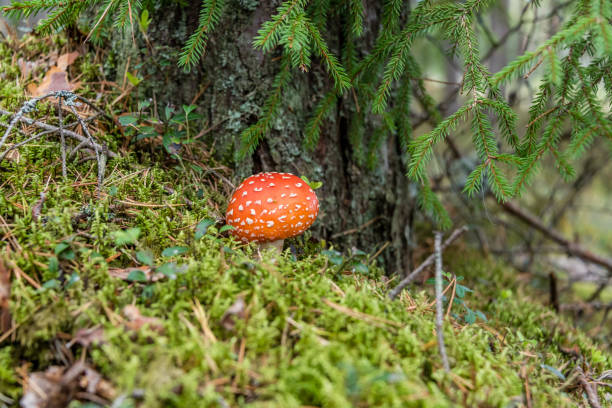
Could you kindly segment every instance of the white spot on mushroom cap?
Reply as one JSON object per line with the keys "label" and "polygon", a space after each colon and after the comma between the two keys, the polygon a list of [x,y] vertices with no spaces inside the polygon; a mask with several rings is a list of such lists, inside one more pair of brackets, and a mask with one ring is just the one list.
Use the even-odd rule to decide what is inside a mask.
{"label": "white spot on mushroom cap", "polygon": [[266,226],[268,227],[272,227],[274,224],[274,222],[272,221],[268,221]]}
{"label": "white spot on mushroom cap", "polygon": [[243,197],[247,195],[248,192],[246,191],[245,190],[242,194]]}
{"label": "white spot on mushroom cap", "polygon": [[244,209],[243,205],[241,203],[238,208],[239,211],[243,211]]}
{"label": "white spot on mushroom cap", "polygon": [[247,217],[246,220],[247,224],[251,225],[254,221],[255,220],[251,220],[253,219]]}
{"label": "white spot on mushroom cap", "polygon": [[250,210],[251,215],[256,215],[256,211],[253,209]]}
{"label": "white spot on mushroom cap", "polygon": [[285,193],[281,194],[282,199],[283,198],[287,196],[286,195],[288,194]]}
{"label": "white spot on mushroom cap", "polygon": [[291,198],[296,197],[299,195],[295,193],[294,193],[290,194],[290,196]]}
{"label": "white spot on mushroom cap", "polygon": [[272,203],[274,200],[272,198],[268,198],[266,201],[269,203]]}
{"label": "white spot on mushroom cap", "polygon": [[256,182],[252,180],[247,184],[251,185],[255,183]]}
{"label": "white spot on mushroom cap", "polygon": [[269,187],[273,187],[276,185],[273,183],[271,183],[267,186]]}
{"label": "white spot on mushroom cap", "polygon": [[285,222],[285,218],[288,216],[284,215],[279,217],[278,216],[278,221],[283,222]]}
{"label": "white spot on mushroom cap", "polygon": [[263,188],[259,188],[255,187],[253,190],[256,192],[260,192],[264,189]]}
{"label": "white spot on mushroom cap", "polygon": [[227,212],[227,216],[233,215],[233,209],[231,209],[231,210]]}
{"label": "white spot on mushroom cap", "polygon": [[245,206],[246,204],[246,208],[247,207],[253,202],[251,201],[246,201]]}
{"label": "white spot on mushroom cap", "polygon": [[295,186],[298,187],[298,188],[302,186],[302,183],[296,183]]}

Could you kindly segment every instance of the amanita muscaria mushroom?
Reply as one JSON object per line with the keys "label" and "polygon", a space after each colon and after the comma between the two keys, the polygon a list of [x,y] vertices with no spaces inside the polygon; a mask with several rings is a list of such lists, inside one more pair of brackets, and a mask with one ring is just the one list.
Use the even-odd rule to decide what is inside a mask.
{"label": "amanita muscaria mushroom", "polygon": [[287,173],[272,173],[261,173],[251,176],[244,180],[232,195],[226,213],[226,223],[234,227],[232,234],[244,242],[259,242],[264,247],[272,246],[282,250],[283,239],[299,235],[309,228],[315,220],[319,209],[319,204],[315,193],[309,185],[297,176]]}

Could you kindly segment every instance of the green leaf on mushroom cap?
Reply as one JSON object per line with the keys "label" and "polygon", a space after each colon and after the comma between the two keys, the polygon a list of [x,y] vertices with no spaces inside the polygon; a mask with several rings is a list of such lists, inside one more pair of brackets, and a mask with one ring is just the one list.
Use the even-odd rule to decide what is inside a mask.
{"label": "green leaf on mushroom cap", "polygon": [[309,185],[312,190],[315,190],[321,187],[324,184],[320,181],[311,181],[305,176],[301,176],[300,178]]}

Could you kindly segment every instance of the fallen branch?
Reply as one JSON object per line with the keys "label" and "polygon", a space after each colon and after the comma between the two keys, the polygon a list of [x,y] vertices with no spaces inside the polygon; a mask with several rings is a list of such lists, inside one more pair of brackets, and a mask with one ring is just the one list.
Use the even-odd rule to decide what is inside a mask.
{"label": "fallen branch", "polygon": [[592,408],[602,408],[598,397],[596,388],[588,381],[581,367],[576,367],[576,371],[578,374],[578,381],[584,390],[587,396],[587,399],[591,407]]}
{"label": "fallen branch", "polygon": [[612,310],[612,302],[607,303],[599,301],[592,301],[594,302],[589,302],[568,304],[564,304],[560,305],[560,310],[565,311],[584,311],[593,310],[597,311],[602,310]]}
{"label": "fallen branch", "polygon": [[599,255],[595,254],[584,248],[579,244],[568,240],[557,231],[544,225],[536,216],[528,212],[509,202],[501,203],[501,206],[505,211],[531,226],[553,241],[566,248],[568,254],[581,258],[595,264],[602,266],[612,272],[612,259],[606,258]]}
{"label": "fallen branch", "polygon": [[[29,100],[24,103],[16,114],[0,109],[0,114],[13,116],[8,125],[2,124],[6,129],[0,140],[0,150],[7,141],[11,132],[15,127],[17,123],[22,122],[39,127],[45,130],[19,143],[15,143],[0,154],[0,164],[9,152],[18,148],[49,133],[59,133],[62,174],[63,178],[67,178],[67,153],[66,136],[70,137],[79,141],[79,145],[70,153],[71,157],[78,149],[90,149],[94,151],[97,164],[97,171],[98,191],[100,191],[103,183],[107,157],[117,157],[117,153],[109,152],[106,144],[100,144],[95,141],[87,125],[88,120],[81,117],[75,108],[76,100],[81,101],[91,107],[97,112],[94,116],[104,115],[104,113],[87,100],[69,91],[56,91]],[[47,98],[58,98],[58,114],[59,126],[54,126],[25,117],[24,115],[35,111],[38,103]],[[63,104],[69,109],[76,119],[76,124],[80,125],[85,137],[67,129],[64,123]]]}
{"label": "fallen branch", "polygon": [[445,371],[449,372],[450,368],[444,342],[443,323],[444,314],[442,300],[442,254],[441,243],[442,233],[438,231],[435,234],[434,254],[435,258],[435,285],[436,307],[436,327],[438,346],[443,365]]}
{"label": "fallen branch", "polygon": [[[434,263],[435,259],[434,253],[429,256],[429,257],[400,282],[394,289],[389,292],[389,298],[393,299],[407,286],[418,277],[419,274],[427,267]],[[455,230],[444,242],[441,247],[442,252],[444,250],[462,234],[469,229],[466,225]]]}
{"label": "fallen branch", "polygon": [[[21,117],[17,120],[20,122],[35,126],[41,129],[44,129],[49,133],[59,132],[59,127],[54,126],[43,122],[38,121],[25,117]],[[65,136],[68,136],[83,143],[81,147],[85,147],[94,148],[94,146],[101,150],[103,147],[99,144],[94,142],[94,145],[85,137],[74,132],[66,129],[63,130]],[[0,115],[14,115],[14,113],[0,109]],[[109,150],[108,155],[109,157],[116,158],[120,156],[116,153]],[[6,152],[0,157],[3,158]],[[12,146],[10,150],[11,150],[16,146]],[[6,125],[0,122],[0,125]],[[40,133],[39,136],[43,136]]]}
{"label": "fallen branch", "polygon": [[[17,122],[22,122],[45,130],[49,133],[60,132],[60,128],[58,127],[23,116],[33,106],[32,101],[34,104],[43,99],[54,96],[54,94],[49,94],[24,103],[25,111],[22,107],[19,112],[15,113],[1,109],[0,110],[0,114],[13,117],[8,125],[0,122],[0,126],[4,126],[7,128],[4,134],[0,140],[0,148],[2,146],[8,137],[8,135]],[[97,143],[91,141],[87,138],[75,132],[66,129],[66,127],[70,127],[73,123],[64,126],[63,131],[64,135],[84,143],[82,147],[89,147],[89,148],[102,150],[103,146]],[[94,108],[99,113],[95,116],[105,115],[97,108],[92,104],[81,97],[76,96],[77,99]],[[119,157],[120,156],[116,153],[108,151],[108,156],[114,158]],[[7,152],[0,156],[0,162],[3,159]],[[9,149],[11,150],[18,146],[13,146]],[[89,120],[85,118],[84,122],[88,122]]]}

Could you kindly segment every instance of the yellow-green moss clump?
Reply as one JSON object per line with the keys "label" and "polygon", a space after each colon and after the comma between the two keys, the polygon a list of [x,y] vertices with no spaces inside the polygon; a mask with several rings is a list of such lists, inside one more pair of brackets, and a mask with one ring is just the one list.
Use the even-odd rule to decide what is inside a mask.
{"label": "yellow-green moss clump", "polygon": [[[430,287],[413,287],[397,301],[387,300],[387,288],[375,260],[364,259],[359,268],[339,268],[319,244],[294,241],[295,253],[288,251],[274,262],[266,255],[257,262],[252,248],[235,242],[216,226],[194,233],[201,220],[219,218],[225,205],[221,180],[202,163],[195,168],[183,163],[163,168],[132,155],[110,161],[101,194],[97,196],[92,163],[70,164],[68,180],[59,177],[59,148],[52,139],[23,148],[20,162],[6,162],[0,172],[0,213],[2,217],[0,252],[12,273],[11,311],[16,329],[0,346],[0,394],[16,401],[21,395],[20,375],[62,364],[57,344],[66,344],[81,329],[99,327],[97,341],[85,347],[77,343],[71,344],[71,354],[86,361],[111,383],[118,406],[168,407],[233,406],[274,407],[370,407],[525,406],[526,387],[533,407],[572,407],[584,402],[581,390],[563,381],[578,363],[568,350],[574,346],[594,374],[612,367],[612,357],[592,344],[587,338],[515,285],[514,271],[472,255],[447,253],[447,271],[466,277],[463,283],[475,291],[464,298],[469,306],[487,316],[487,322],[466,323],[458,306],[444,328],[452,372],[442,371],[435,340]],[[143,316],[154,318],[140,328],[125,312],[133,304]],[[48,181],[40,218],[34,221],[32,211]],[[158,282],[148,281],[153,267],[160,273]],[[169,195],[163,187],[170,187],[176,191]],[[125,268],[142,267],[141,272]]]}

